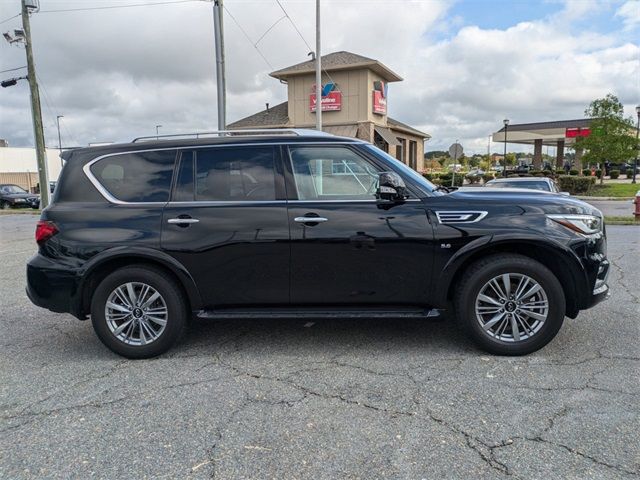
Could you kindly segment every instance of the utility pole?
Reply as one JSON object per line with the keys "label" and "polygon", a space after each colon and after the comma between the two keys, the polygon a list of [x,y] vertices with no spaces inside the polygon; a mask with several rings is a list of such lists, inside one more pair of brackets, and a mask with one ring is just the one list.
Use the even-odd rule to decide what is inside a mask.
{"label": "utility pole", "polygon": [[[64,116],[59,114],[56,118],[57,125],[58,141],[59,150],[60,156],[61,156],[62,152],[61,142],[60,123],[60,118],[64,118]],[[64,162],[62,158],[62,157],[60,157],[61,165],[62,166],[64,166]]]}
{"label": "utility pole", "polygon": [[320,24],[321,26],[320,17],[320,0],[316,0],[316,48],[315,57],[316,63],[315,67],[316,79],[316,130],[322,131],[322,103],[321,105],[322,97],[321,72],[321,35]]}
{"label": "utility pole", "polygon": [[217,97],[217,110],[218,130],[226,130],[226,85],[224,43],[223,20],[223,0],[213,0],[213,11],[214,29],[215,43],[216,65]]}
{"label": "utility pole", "polygon": [[41,208],[47,207],[49,203],[49,183],[42,118],[41,107],[36,75],[35,65],[33,57],[30,27],[29,10],[26,4],[26,0],[21,0],[21,14],[24,32],[28,72],[28,80],[30,89],[32,112],[38,171],[39,175],[40,193],[40,204]]}

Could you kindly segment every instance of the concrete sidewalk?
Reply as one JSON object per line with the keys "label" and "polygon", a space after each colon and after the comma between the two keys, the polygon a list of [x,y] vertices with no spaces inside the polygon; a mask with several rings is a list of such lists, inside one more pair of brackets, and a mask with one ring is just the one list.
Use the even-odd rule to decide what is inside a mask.
{"label": "concrete sidewalk", "polygon": [[604,216],[632,216],[635,209],[635,206],[632,200],[594,200],[587,197],[582,197],[581,199],[597,208],[602,212]]}

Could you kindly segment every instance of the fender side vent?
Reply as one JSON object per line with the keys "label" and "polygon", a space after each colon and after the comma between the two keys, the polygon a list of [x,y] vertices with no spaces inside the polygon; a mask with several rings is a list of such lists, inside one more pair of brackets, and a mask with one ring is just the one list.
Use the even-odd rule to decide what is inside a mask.
{"label": "fender side vent", "polygon": [[479,221],[487,216],[488,212],[486,211],[435,211],[436,215],[438,219],[439,223],[443,224],[464,223],[474,223]]}

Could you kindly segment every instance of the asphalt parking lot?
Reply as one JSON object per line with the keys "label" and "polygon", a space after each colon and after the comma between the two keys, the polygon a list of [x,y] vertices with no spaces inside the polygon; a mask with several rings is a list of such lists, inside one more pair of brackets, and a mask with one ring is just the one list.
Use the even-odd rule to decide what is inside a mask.
{"label": "asphalt parking lot", "polygon": [[567,319],[558,337],[543,350],[523,358],[492,357],[475,349],[449,322],[414,321],[278,321],[197,322],[180,345],[162,358],[129,362],[107,351],[94,335],[90,323],[33,307],[24,294],[24,264],[34,252],[35,215],[4,215],[0,217],[0,261],[2,265],[0,381],[0,478],[93,478],[342,479],[528,478],[535,479],[636,478],[640,473],[640,347],[640,226],[608,226],[612,298],[573,320]]}

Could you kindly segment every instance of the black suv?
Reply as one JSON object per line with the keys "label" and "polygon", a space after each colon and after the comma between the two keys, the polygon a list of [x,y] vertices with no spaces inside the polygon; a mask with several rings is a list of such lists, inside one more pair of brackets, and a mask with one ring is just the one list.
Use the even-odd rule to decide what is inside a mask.
{"label": "black suv", "polygon": [[166,351],[177,341],[191,316],[213,319],[270,317],[429,318],[452,305],[459,323],[481,347],[496,354],[521,355],[540,349],[556,335],[566,316],[573,317],[608,296],[605,230],[601,213],[582,201],[550,193],[499,189],[461,189],[452,192],[429,183],[424,177],[370,144],[360,140],[297,130],[245,135],[236,134],[187,140],[171,138],[73,150],[62,153],[66,161],[50,206],[44,210],[35,232],[39,251],[27,265],[27,295],[37,305],[84,319],[90,316],[97,335],[111,350],[130,358],[152,357]]}

